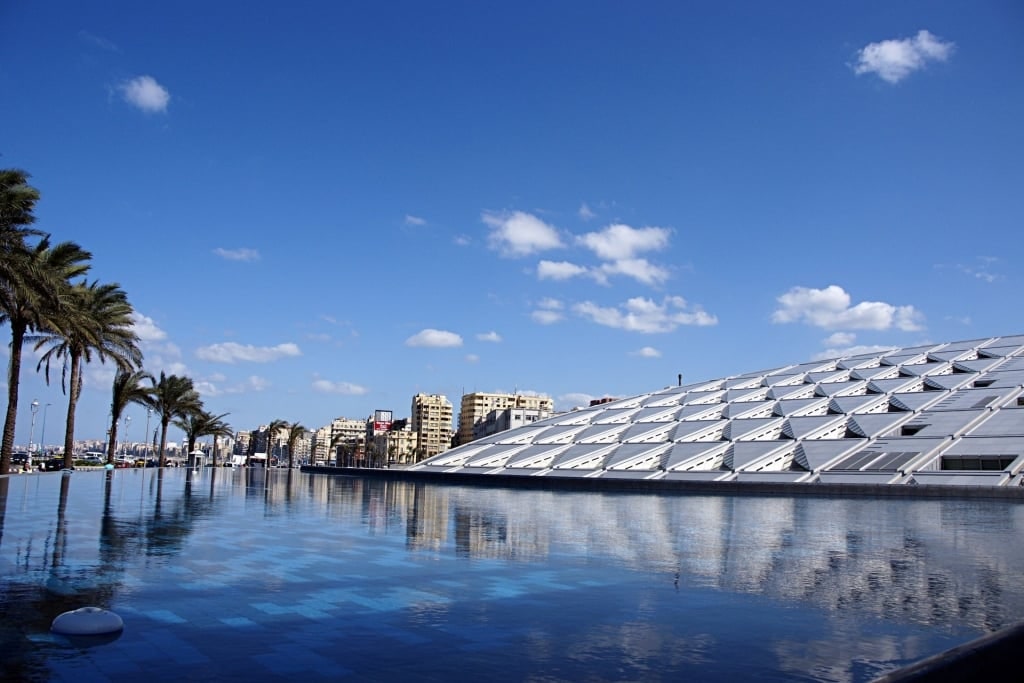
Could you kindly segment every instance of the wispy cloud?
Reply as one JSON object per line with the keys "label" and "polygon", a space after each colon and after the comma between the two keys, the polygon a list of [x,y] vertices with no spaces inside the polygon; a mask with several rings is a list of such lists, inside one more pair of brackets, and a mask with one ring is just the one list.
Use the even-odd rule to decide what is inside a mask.
{"label": "wispy cloud", "polygon": [[112,42],[102,37],[85,30],[79,30],[78,35],[79,39],[92,46],[111,52],[120,52],[120,49]]}
{"label": "wispy cloud", "polygon": [[247,248],[227,249],[218,247],[213,250],[214,254],[224,259],[233,261],[252,262],[260,260],[260,253],[255,249]]}
{"label": "wispy cloud", "polygon": [[153,342],[162,341],[167,338],[167,333],[157,325],[153,319],[136,311],[132,315],[134,329],[141,342]]}
{"label": "wispy cloud", "polygon": [[829,348],[813,356],[812,360],[820,360],[836,358],[844,356],[852,356],[873,353],[881,353],[898,348],[894,346],[876,345],[856,345],[843,348]]}
{"label": "wispy cloud", "polygon": [[538,279],[543,280],[547,279],[556,280],[566,280],[575,277],[590,274],[590,269],[567,261],[561,261],[557,262],[545,260],[541,260],[538,264],[537,269],[537,273]]}
{"label": "wispy cloud", "polygon": [[578,215],[583,221],[587,221],[591,220],[598,215],[590,208],[586,202],[581,204],[578,210]]}
{"label": "wispy cloud", "polygon": [[144,75],[123,82],[117,87],[125,101],[147,113],[161,113],[167,110],[170,99],[170,94],[167,89],[150,76]]}
{"label": "wispy cloud", "polygon": [[691,307],[682,296],[668,296],[660,304],[648,298],[638,297],[629,299],[621,307],[603,307],[589,301],[578,303],[573,306],[573,310],[576,314],[597,324],[624,330],[649,334],[670,332],[682,325],[708,326],[717,324],[717,318],[698,307]]}
{"label": "wispy cloud", "polygon": [[461,336],[453,332],[427,328],[405,340],[405,345],[411,347],[429,347],[434,348],[459,347],[463,345],[463,340]]}
{"label": "wispy cloud", "polygon": [[289,342],[270,347],[259,347],[231,342],[227,342],[198,348],[195,355],[202,360],[213,362],[219,362],[232,364],[238,362],[249,362],[264,363],[274,361],[286,357],[293,357],[302,355],[298,345]]}
{"label": "wispy cloud", "polygon": [[528,213],[518,211],[498,214],[487,212],[482,213],[482,220],[491,230],[489,237],[489,246],[505,256],[520,257],[551,249],[560,248],[564,246],[556,228]]}
{"label": "wispy cloud", "polygon": [[318,393],[322,393],[359,396],[367,394],[369,390],[367,388],[357,384],[341,381],[337,382],[324,379],[315,379],[311,385],[312,389]]}
{"label": "wispy cloud", "polygon": [[591,401],[597,397],[586,393],[576,392],[571,392],[557,396],[558,406],[564,406],[564,408],[558,408],[569,410],[576,407],[587,407]]}
{"label": "wispy cloud", "polygon": [[580,243],[592,251],[602,260],[615,261],[634,258],[638,253],[661,250],[668,246],[670,231],[665,228],[655,227],[633,228],[624,224],[612,224],[600,231],[585,234],[577,238]]}
{"label": "wispy cloud", "polygon": [[635,351],[631,351],[629,355],[647,358],[658,358],[662,355],[660,351],[650,346],[645,346]]}
{"label": "wispy cloud", "polygon": [[404,218],[404,224],[408,226],[423,226],[427,224],[427,222],[424,218],[408,214],[406,214]]}
{"label": "wispy cloud", "polygon": [[912,38],[885,40],[868,44],[857,53],[857,62],[853,67],[856,74],[874,73],[887,82],[896,84],[914,72],[924,68],[930,62],[945,62],[951,55],[955,48],[955,44],[938,38],[926,30],[921,30]]}
{"label": "wispy cloud", "polygon": [[912,306],[896,306],[882,302],[862,302],[851,306],[851,297],[842,287],[831,285],[823,289],[795,287],[776,299],[781,306],[772,313],[772,322],[781,323],[801,322],[826,329],[857,329],[886,330],[894,327],[904,331],[916,331],[922,329],[923,315]]}
{"label": "wispy cloud", "polygon": [[464,357],[466,362],[471,364],[475,364],[479,362],[479,356],[475,354],[468,354]]}
{"label": "wispy cloud", "polygon": [[547,325],[553,324],[560,321],[565,317],[562,311],[564,307],[563,303],[557,299],[549,298],[544,298],[537,303],[535,310],[531,312],[531,319],[540,324]]}
{"label": "wispy cloud", "polygon": [[502,337],[495,331],[489,331],[489,332],[476,334],[477,340],[496,343],[502,341]]}

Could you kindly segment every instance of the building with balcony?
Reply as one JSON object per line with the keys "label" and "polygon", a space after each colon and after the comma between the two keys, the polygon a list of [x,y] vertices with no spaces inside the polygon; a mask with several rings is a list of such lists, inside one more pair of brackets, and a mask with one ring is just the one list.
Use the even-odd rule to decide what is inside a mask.
{"label": "building with balcony", "polygon": [[550,397],[530,395],[474,392],[469,394],[464,394],[461,400],[457,441],[459,445],[472,442],[474,438],[474,426],[479,422],[483,422],[492,411],[500,411],[511,408],[545,411],[549,414],[554,412],[554,402]]}
{"label": "building with balcony", "polygon": [[411,430],[417,434],[417,461],[430,457],[447,450],[451,444],[453,421],[453,406],[445,396],[437,394],[417,394],[412,398],[411,413]]}

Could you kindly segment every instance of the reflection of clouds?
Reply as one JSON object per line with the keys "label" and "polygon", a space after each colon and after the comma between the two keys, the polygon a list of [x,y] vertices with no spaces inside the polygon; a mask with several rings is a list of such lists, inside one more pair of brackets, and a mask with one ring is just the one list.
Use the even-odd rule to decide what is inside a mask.
{"label": "reflection of clouds", "polygon": [[887,672],[934,654],[931,650],[926,648],[926,641],[920,637],[866,636],[860,633],[850,634],[830,634],[832,639],[801,641],[774,641],[773,646],[781,672],[802,676],[811,676],[816,680],[830,681],[841,683],[857,680],[873,679]]}

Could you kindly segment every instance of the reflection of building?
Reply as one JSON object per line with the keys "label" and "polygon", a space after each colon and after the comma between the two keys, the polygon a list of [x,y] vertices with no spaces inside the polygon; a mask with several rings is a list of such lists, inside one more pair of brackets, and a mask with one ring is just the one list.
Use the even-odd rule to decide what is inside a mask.
{"label": "reflection of building", "polygon": [[417,434],[418,442],[417,461],[441,453],[449,448],[451,441],[453,410],[452,404],[445,396],[436,394],[417,394],[412,398],[411,415],[411,430]]}
{"label": "reflection of building", "polygon": [[462,395],[460,410],[458,433],[458,444],[465,444],[471,442],[474,438],[474,425],[479,422],[484,421],[491,412],[496,410],[500,411],[509,408],[518,408],[541,411],[553,412],[554,408],[553,399],[543,396],[475,392]]}

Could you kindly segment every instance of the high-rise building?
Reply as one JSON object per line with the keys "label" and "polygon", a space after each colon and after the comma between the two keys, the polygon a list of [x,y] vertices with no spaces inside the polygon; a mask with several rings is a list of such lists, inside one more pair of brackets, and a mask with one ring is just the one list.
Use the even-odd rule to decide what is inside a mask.
{"label": "high-rise building", "polygon": [[412,398],[411,415],[411,428],[417,435],[418,442],[416,461],[435,455],[448,449],[451,443],[453,420],[453,407],[451,403],[445,396],[437,394],[417,394]]}
{"label": "high-rise building", "polygon": [[460,445],[474,441],[474,425],[485,420],[490,413],[496,410],[500,411],[509,408],[520,408],[550,413],[554,412],[554,403],[552,398],[544,396],[474,392],[462,396],[459,420],[458,441]]}

